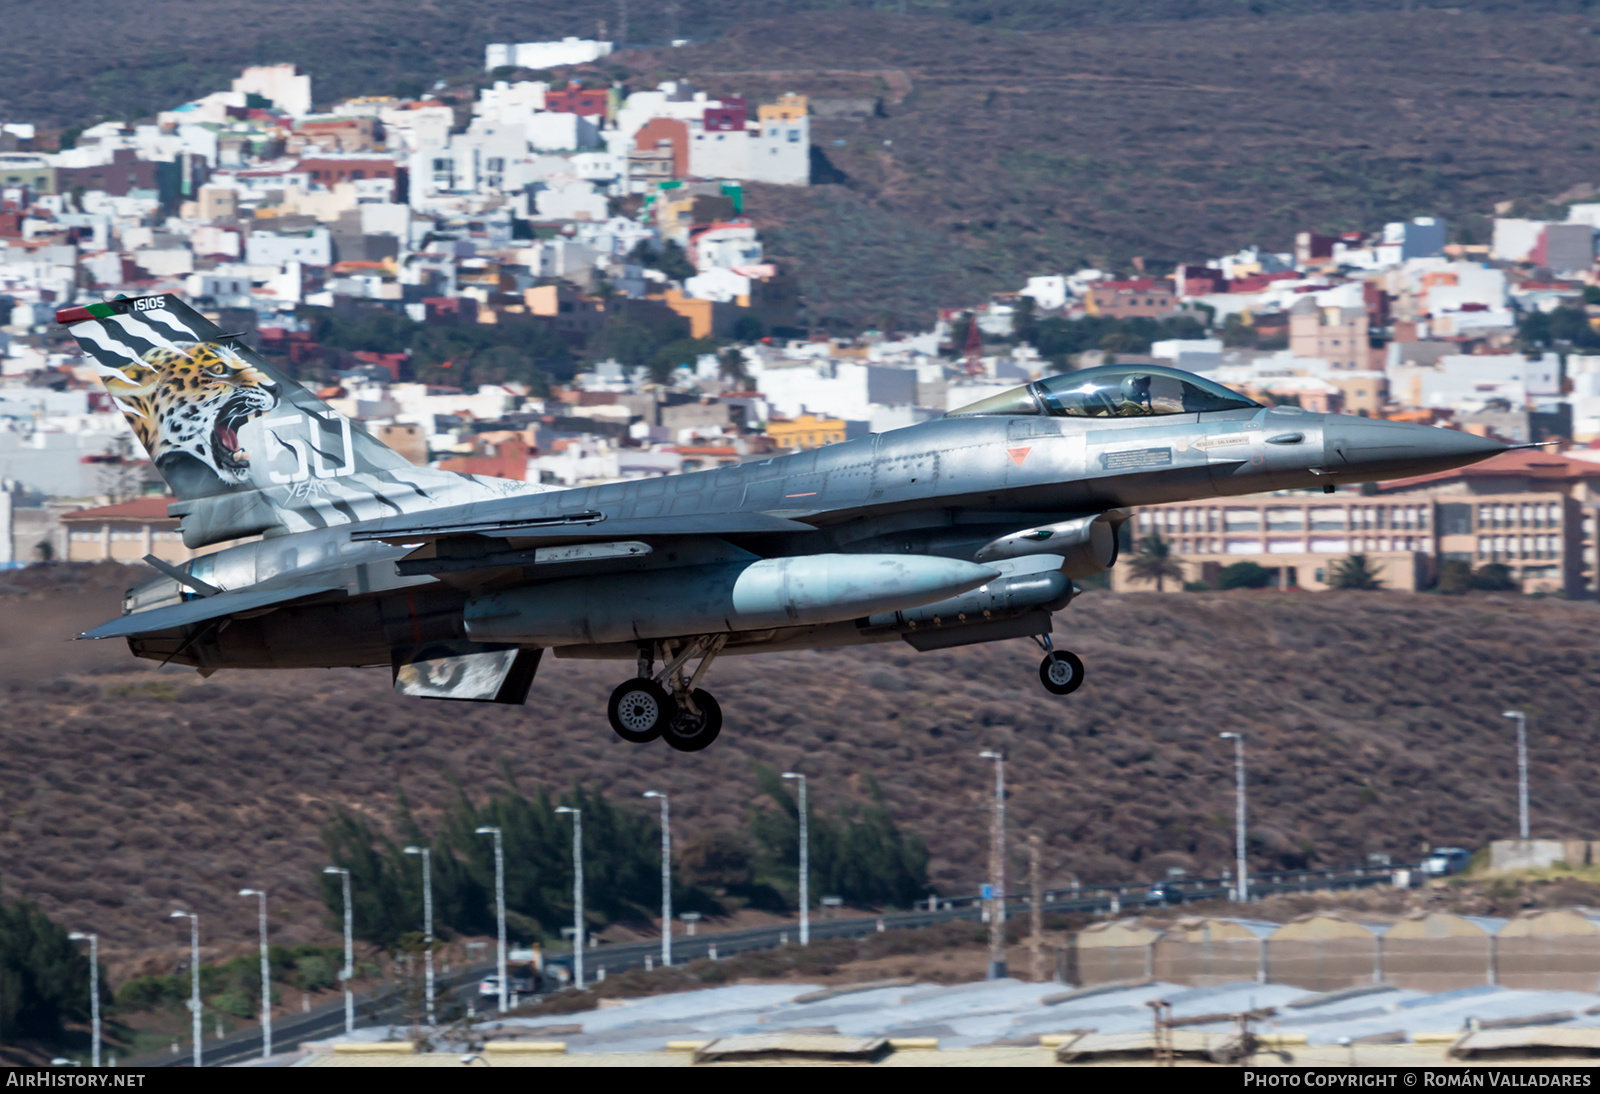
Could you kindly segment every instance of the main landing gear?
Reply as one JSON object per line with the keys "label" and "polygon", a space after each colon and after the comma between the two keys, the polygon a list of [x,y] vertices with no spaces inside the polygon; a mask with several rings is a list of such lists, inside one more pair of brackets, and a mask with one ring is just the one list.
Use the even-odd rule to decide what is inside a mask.
{"label": "main landing gear", "polygon": [[[695,686],[728,640],[725,634],[677,642],[661,642],[639,651],[637,677],[620,684],[612,693],[608,706],[608,717],[613,731],[631,743],[646,743],[660,737],[675,751],[696,752],[708,747],[719,735],[723,722],[719,704],[709,693]],[[698,656],[701,661],[691,676],[685,673],[687,662]],[[657,656],[665,663],[659,673],[651,673]]]}
{"label": "main landing gear", "polygon": [[1082,685],[1086,670],[1080,658],[1072,652],[1054,649],[1050,635],[1042,635],[1033,639],[1046,653],[1039,667],[1039,676],[1044,687],[1053,694],[1066,695],[1075,691]]}

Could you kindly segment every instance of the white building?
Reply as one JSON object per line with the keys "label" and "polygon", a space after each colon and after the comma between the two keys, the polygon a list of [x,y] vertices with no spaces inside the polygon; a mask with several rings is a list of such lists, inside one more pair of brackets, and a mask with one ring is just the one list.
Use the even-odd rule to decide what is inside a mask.
{"label": "white building", "polygon": [[1150,356],[1171,361],[1173,366],[1191,372],[1210,372],[1223,364],[1223,343],[1218,339],[1171,339],[1151,343]]}
{"label": "white building", "polygon": [[689,144],[689,175],[705,179],[722,178],[785,185],[808,185],[810,173],[809,116],[790,119],[775,119],[762,123],[750,123],[743,130],[708,131],[699,123],[692,123]]}
{"label": "white building", "polygon": [[857,421],[870,421],[876,408],[916,405],[917,374],[915,370],[843,361],[823,360],[803,365],[763,368],[753,376],[756,388],[771,406],[773,414],[791,418],[807,412]]}
{"label": "white building", "polygon": [[486,46],[485,59],[485,71],[506,67],[517,67],[535,70],[588,63],[598,60],[612,52],[612,42],[565,37],[559,41],[516,43],[491,43]]}
{"label": "white building", "polygon": [[591,183],[575,180],[556,187],[548,187],[537,184],[533,194],[535,216],[546,219],[604,221],[609,212],[608,199],[597,191]]}
{"label": "white building", "polygon": [[232,91],[241,94],[255,94],[265,98],[295,118],[299,118],[311,112],[312,98],[310,75],[300,75],[292,63],[266,66],[255,66],[244,69],[240,77],[231,82]]}
{"label": "white building", "polygon": [[1054,311],[1063,308],[1071,297],[1068,290],[1066,277],[1062,275],[1031,276],[1019,294],[1033,299],[1037,309],[1041,311]]}
{"label": "white building", "polygon": [[531,116],[523,125],[528,147],[536,151],[556,152],[589,150],[602,147],[599,128],[593,119],[572,113],[558,112],[541,112]]}
{"label": "white building", "polygon": [[310,266],[326,266],[332,263],[332,241],[328,229],[319,227],[302,232],[282,234],[253,230],[246,240],[246,263],[252,265],[282,267],[291,261]]}
{"label": "white building", "polygon": [[490,121],[511,124],[524,122],[535,113],[544,112],[548,85],[542,81],[520,81],[513,83],[505,81],[496,81],[492,87],[482,89],[473,108],[474,115]]}
{"label": "white building", "polygon": [[721,100],[708,98],[705,92],[697,91],[686,81],[665,81],[654,90],[634,92],[625,99],[617,113],[614,129],[607,132],[612,149],[625,156],[632,147],[636,132],[653,118],[670,118],[692,123],[702,121],[706,109],[722,106]]}
{"label": "white building", "polygon": [[1386,369],[1392,398],[1403,405],[1472,411],[1492,400],[1503,400],[1514,409],[1523,409],[1530,394],[1557,395],[1560,389],[1559,355],[1549,354],[1532,361],[1520,354],[1444,355],[1433,365],[1394,364]]}
{"label": "white building", "polygon": [[762,246],[757,230],[751,224],[719,223],[693,238],[693,260],[697,269],[703,273],[713,269],[730,269],[761,264],[763,256]]}
{"label": "white building", "polygon": [[417,104],[385,106],[379,113],[389,147],[403,149],[412,152],[424,149],[443,147],[448,143],[450,131],[454,124],[454,111],[449,105],[418,103]]}
{"label": "white building", "polygon": [[1490,257],[1496,261],[1517,262],[1527,261],[1538,243],[1545,225],[1543,221],[1515,218],[1494,218]]}

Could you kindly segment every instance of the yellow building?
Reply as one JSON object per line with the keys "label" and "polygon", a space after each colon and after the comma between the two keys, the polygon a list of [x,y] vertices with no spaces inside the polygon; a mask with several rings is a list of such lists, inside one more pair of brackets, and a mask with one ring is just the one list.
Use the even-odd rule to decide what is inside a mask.
{"label": "yellow building", "polygon": [[758,105],[758,120],[764,125],[769,122],[787,122],[806,117],[809,111],[808,100],[806,96],[793,93],[786,93],[775,103]]}
{"label": "yellow building", "polygon": [[55,169],[39,154],[18,152],[14,153],[0,153],[0,186],[11,187],[26,186],[37,194],[55,193]]}
{"label": "yellow building", "polygon": [[810,413],[803,413],[794,419],[770,419],[767,425],[767,433],[778,449],[793,451],[810,449],[844,441],[846,437],[846,422],[840,419],[820,417]]}

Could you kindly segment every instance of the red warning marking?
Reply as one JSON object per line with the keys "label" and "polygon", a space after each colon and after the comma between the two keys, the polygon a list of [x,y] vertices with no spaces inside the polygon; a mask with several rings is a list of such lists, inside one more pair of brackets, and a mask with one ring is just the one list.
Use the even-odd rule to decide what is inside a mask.
{"label": "red warning marking", "polygon": [[785,495],[786,498],[794,498],[815,496],[817,492],[807,492],[805,493],[798,493]]}
{"label": "red warning marking", "polygon": [[1008,454],[1017,466],[1021,467],[1031,451],[1031,447],[1021,447],[1007,449]]}

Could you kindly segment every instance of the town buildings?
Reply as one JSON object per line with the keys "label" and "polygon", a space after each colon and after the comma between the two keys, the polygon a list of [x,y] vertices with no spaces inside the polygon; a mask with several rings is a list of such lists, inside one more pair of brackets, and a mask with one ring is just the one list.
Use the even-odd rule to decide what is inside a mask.
{"label": "town buildings", "polygon": [[[43,536],[62,557],[122,557],[137,546],[177,552],[146,491],[160,491],[76,350],[52,331],[54,309],[90,296],[182,292],[290,368],[317,376],[327,398],[414,461],[561,485],[713,467],[913,424],[1061,368],[1107,361],[1164,361],[1205,374],[1262,401],[1458,428],[1521,443],[1555,440],[1568,454],[1526,453],[1478,474],[1357,492],[1151,507],[1132,527],[1170,539],[1189,581],[1208,580],[1242,559],[1266,567],[1279,585],[1318,589],[1349,554],[1366,554],[1391,589],[1426,588],[1447,564],[1503,566],[1526,591],[1598,594],[1587,443],[1600,443],[1600,357],[1528,345],[1520,329],[1541,315],[1600,329],[1595,243],[1600,205],[1574,204],[1559,222],[1496,217],[1492,244],[1454,244],[1443,220],[1425,216],[1331,236],[1303,230],[1284,254],[1254,246],[1128,277],[1097,269],[1039,271],[1015,292],[947,304],[919,334],[828,339],[808,333],[794,276],[769,256],[745,184],[808,185],[814,104],[801,94],[718,97],[680,78],[629,93],[595,68],[610,42],[568,39],[489,46],[486,79],[409,100],[381,95],[318,103],[309,78],[288,64],[249,68],[226,89],[160,112],[153,121],[90,124],[72,148],[32,147],[34,127],[5,121],[0,177],[0,464],[14,535],[1,565],[24,561]],[[319,343],[317,313],[354,321],[381,315],[418,326],[549,333],[580,366],[546,391],[525,382],[446,385],[448,361],[422,383],[414,346],[356,349]],[[616,323],[680,332],[676,361],[619,350],[627,365],[592,350]],[[1112,334],[1065,354],[1020,342],[1023,322],[1094,320]],[[1132,344],[1125,333],[1169,322],[1179,336]],[[1115,587],[1138,587],[1118,568]]]}

